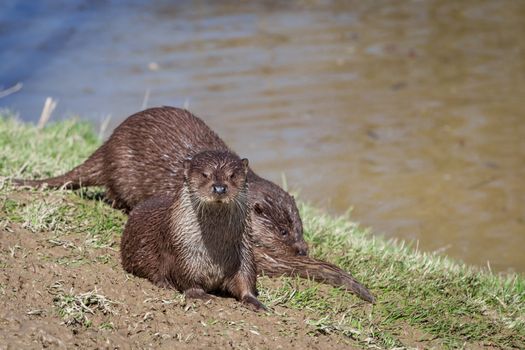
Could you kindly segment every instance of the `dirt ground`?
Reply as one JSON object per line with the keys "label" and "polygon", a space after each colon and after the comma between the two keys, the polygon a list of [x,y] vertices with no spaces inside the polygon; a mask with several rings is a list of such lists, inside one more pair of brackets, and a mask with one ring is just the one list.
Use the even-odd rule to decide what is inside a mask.
{"label": "dirt ground", "polygon": [[[443,348],[444,342],[413,325],[401,321],[379,326],[381,315],[375,307],[349,294],[334,294],[333,288],[310,281],[259,277],[260,298],[269,308],[268,312],[253,312],[232,298],[217,297],[208,302],[187,300],[177,291],[156,287],[148,281],[125,273],[120,265],[119,242],[125,216],[100,201],[87,201],[75,196],[54,192],[13,191],[0,194],[0,349],[174,349],[316,349],[405,348],[434,349]],[[462,345],[469,349],[493,348],[488,344],[476,342]],[[370,319],[369,326],[362,326],[352,320]],[[324,303],[332,313],[324,315],[326,309],[318,305]],[[293,293],[297,298],[287,299],[286,293]],[[299,307],[294,301],[303,300]]]}
{"label": "dirt ground", "polygon": [[[118,249],[110,248],[87,249],[83,243],[86,237],[72,234],[59,241],[51,232],[34,233],[16,224],[4,224],[0,232],[0,349],[50,348],[55,349],[74,348],[135,349],[139,348],[182,349],[222,348],[227,349],[343,349],[353,348],[351,339],[336,334],[322,335],[305,322],[307,315],[303,312],[276,305],[269,313],[254,313],[232,298],[216,298],[208,302],[188,302],[177,292],[153,286],[149,281],[126,274],[121,268]],[[280,282],[264,278],[264,284]]]}

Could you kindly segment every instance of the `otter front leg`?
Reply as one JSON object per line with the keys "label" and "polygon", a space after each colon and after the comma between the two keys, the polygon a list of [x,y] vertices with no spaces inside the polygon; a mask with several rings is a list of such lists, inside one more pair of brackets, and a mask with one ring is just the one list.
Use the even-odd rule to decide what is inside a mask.
{"label": "otter front leg", "polygon": [[231,280],[227,285],[227,290],[237,299],[250,308],[254,311],[267,310],[264,304],[261,303],[256,297],[255,281],[242,274],[242,272],[238,272]]}
{"label": "otter front leg", "polygon": [[209,300],[213,299],[213,295],[206,293],[203,289],[198,287],[193,287],[195,288],[191,288],[184,290],[184,294],[186,298],[197,299],[205,300]]}

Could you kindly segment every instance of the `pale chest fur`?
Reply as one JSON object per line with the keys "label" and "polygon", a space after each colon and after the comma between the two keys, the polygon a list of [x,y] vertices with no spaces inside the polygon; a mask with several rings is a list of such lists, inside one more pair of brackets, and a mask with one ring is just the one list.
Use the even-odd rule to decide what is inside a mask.
{"label": "pale chest fur", "polygon": [[238,270],[241,263],[242,255],[241,250],[246,238],[244,238],[246,222],[245,214],[236,207],[223,205],[198,210],[192,202],[186,188],[182,190],[181,199],[178,203],[177,214],[172,219],[173,244],[179,256],[180,270],[187,279],[196,282],[207,290],[220,289],[226,278],[231,276]]}

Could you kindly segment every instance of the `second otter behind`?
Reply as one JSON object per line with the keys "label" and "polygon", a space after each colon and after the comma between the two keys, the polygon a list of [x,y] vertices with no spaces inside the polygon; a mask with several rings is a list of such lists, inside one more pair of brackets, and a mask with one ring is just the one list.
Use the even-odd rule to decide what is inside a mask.
{"label": "second otter behind", "polygon": [[173,287],[183,292],[188,297],[210,299],[209,291],[227,292],[257,311],[266,307],[256,299],[256,266],[250,242],[251,229],[246,177],[248,170],[248,161],[228,152],[218,151],[207,151],[197,154],[193,159],[184,161],[184,180],[180,190],[171,195],[161,195],[155,196],[138,205],[131,213],[122,237],[121,250],[122,263],[125,270],[138,276],[147,278],[159,286]]}

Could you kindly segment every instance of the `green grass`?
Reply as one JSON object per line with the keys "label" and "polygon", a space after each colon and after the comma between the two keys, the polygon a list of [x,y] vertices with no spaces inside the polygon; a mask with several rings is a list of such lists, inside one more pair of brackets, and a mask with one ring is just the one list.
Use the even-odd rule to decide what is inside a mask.
{"label": "green grass", "polygon": [[[309,281],[294,279],[282,279],[281,283],[270,283],[268,278],[260,278],[259,285],[262,301],[272,308],[278,306],[301,311],[304,315],[304,322],[310,326],[312,336],[319,334],[339,334],[345,336],[354,345],[381,348],[401,348],[411,344],[449,348],[492,346],[499,348],[525,349],[525,279],[518,275],[497,275],[485,270],[472,268],[438,255],[421,253],[402,243],[374,237],[344,216],[336,218],[327,215],[302,202],[300,209],[312,255],[337,264],[350,272],[371,289],[377,298],[377,305],[371,306],[362,302],[350,294]],[[49,125],[41,132],[33,126],[21,123],[10,117],[9,111],[0,115],[0,176],[0,229],[8,231],[13,224],[19,224],[35,234],[44,231],[54,232],[48,244],[64,246],[74,252],[85,246],[95,249],[106,247],[118,249],[118,242],[126,217],[96,198],[100,190],[92,192],[46,191],[23,191],[12,188],[5,177],[45,177],[59,174],[79,164],[99,146],[99,141],[88,123],[71,120]],[[89,324],[86,312],[77,314],[78,300],[88,296],[60,291],[54,304],[67,322]],[[67,239],[70,232],[83,233],[84,242],[73,242]],[[111,257],[102,255],[89,264],[111,264]],[[93,303],[93,312],[107,302],[100,298]],[[77,257],[61,262],[67,264],[85,263]],[[99,327],[110,330],[113,325],[109,322]],[[13,254],[23,254],[13,246]],[[276,328],[276,332],[286,332],[286,328]],[[412,335],[406,337],[407,329]]]}

